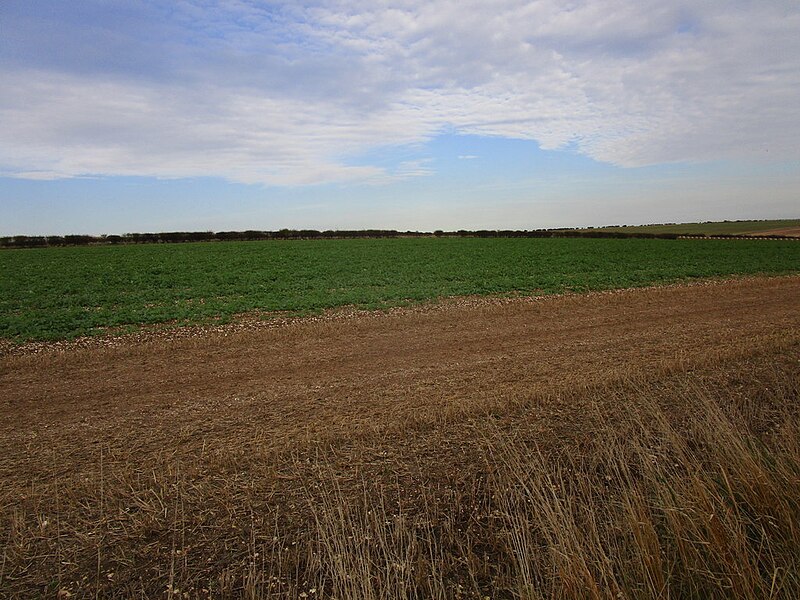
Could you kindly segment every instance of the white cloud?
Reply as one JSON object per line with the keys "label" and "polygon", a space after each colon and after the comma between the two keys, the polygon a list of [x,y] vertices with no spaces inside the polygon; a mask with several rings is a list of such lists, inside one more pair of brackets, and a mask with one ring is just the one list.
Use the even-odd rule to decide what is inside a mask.
{"label": "white cloud", "polygon": [[10,174],[10,176],[14,178],[44,181],[51,181],[69,178],[73,175],[52,171],[18,171]]}
{"label": "white cloud", "polygon": [[[303,5],[234,1],[210,9],[205,3],[182,2],[166,28],[147,12],[140,20],[148,32],[124,31],[124,20],[91,25],[120,60],[110,66],[101,46],[93,55],[83,46],[81,24],[59,41],[63,58],[45,50],[35,57],[20,51],[0,64],[0,169],[19,177],[37,178],[93,174],[142,175],[168,178],[212,175],[238,182],[295,185],[345,181],[376,182],[430,174],[429,164],[409,160],[393,169],[352,164],[352,159],[377,147],[421,143],[443,131],[534,140],[547,150],[570,146],[598,160],[624,166],[733,158],[799,160],[800,152],[800,9],[793,3],[740,1],[703,3],[620,0],[560,2],[556,0],[479,2],[413,1],[394,3],[323,1]],[[138,32],[148,46],[136,42]]]}

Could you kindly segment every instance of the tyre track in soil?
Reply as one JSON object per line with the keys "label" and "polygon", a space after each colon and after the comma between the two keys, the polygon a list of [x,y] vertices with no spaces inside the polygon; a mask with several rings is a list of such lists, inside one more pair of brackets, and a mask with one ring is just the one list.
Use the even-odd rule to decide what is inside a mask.
{"label": "tyre track in soil", "polygon": [[93,346],[71,350],[0,358],[0,477],[6,492],[59,476],[74,477],[96,471],[98,447],[106,448],[115,461],[145,464],[178,454],[230,449],[233,442],[241,453],[257,447],[260,453],[281,452],[310,439],[347,437],[429,422],[534,395],[607,382],[630,374],[693,369],[710,356],[739,355],[749,347],[800,338],[800,275],[531,299],[466,300],[343,319],[303,319],[279,328],[223,331],[195,337]]}

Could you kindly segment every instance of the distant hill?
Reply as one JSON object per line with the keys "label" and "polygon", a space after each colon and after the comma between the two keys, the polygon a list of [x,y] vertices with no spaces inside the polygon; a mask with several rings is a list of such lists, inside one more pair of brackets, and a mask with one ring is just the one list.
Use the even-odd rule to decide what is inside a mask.
{"label": "distant hill", "polygon": [[800,237],[800,219],[773,220],[732,221],[676,224],[658,224],[634,226],[611,226],[588,229],[583,229],[580,231],[600,231],[630,233],[640,232],[647,233],[701,234],[710,235],[780,235]]}

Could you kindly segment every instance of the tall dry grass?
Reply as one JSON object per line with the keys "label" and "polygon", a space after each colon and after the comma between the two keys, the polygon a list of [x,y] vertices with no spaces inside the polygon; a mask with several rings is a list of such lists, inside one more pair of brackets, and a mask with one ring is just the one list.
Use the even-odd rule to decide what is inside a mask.
{"label": "tall dry grass", "polygon": [[797,597],[800,587],[800,504],[800,454],[796,453],[800,432],[796,416],[788,414],[768,447],[748,430],[746,423],[736,411],[726,413],[710,392],[694,384],[675,391],[671,410],[680,410],[678,420],[650,397],[647,388],[621,399],[629,408],[626,421],[607,421],[599,414],[596,438],[581,454],[545,455],[535,447],[511,443],[503,435],[492,439],[494,457],[508,468],[496,483],[503,489],[500,498],[515,569],[515,595],[522,598],[758,598]]}
{"label": "tall dry grass", "polygon": [[402,599],[501,598],[517,599],[800,598],[800,379],[796,351],[793,357],[746,359],[656,378],[640,377],[552,397],[520,401],[504,410],[495,402],[485,414],[456,415],[449,406],[447,420],[352,439],[308,444],[284,455],[237,453],[228,448],[205,448],[196,456],[166,454],[162,466],[133,465],[124,471],[113,455],[99,451],[100,478],[69,482],[54,475],[53,485],[21,490],[27,498],[6,514],[0,570],[0,597],[93,597]]}
{"label": "tall dry grass", "polygon": [[317,594],[328,597],[361,599],[478,597],[534,599],[699,598],[800,598],[800,422],[797,415],[798,373],[774,370],[756,400],[752,395],[731,399],[732,388],[716,389],[688,378],[661,388],[645,382],[633,382],[621,389],[606,389],[588,419],[595,427],[579,444],[541,446],[519,422],[473,422],[468,430],[486,450],[489,477],[443,504],[427,498],[432,490],[422,489],[422,508],[413,514],[389,509],[394,491],[365,480],[359,497],[344,492],[322,462],[316,487],[307,491],[314,522],[307,541],[314,550],[305,577]]}

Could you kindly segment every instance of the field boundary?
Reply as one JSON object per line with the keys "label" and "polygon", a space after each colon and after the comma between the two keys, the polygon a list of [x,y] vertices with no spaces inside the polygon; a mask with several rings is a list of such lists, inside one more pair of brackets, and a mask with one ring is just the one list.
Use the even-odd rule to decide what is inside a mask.
{"label": "field boundary", "polygon": [[749,275],[708,278],[643,286],[589,291],[526,295],[507,293],[488,295],[447,296],[429,299],[402,305],[389,306],[385,308],[367,309],[349,305],[326,309],[314,314],[288,314],[278,311],[249,311],[234,316],[232,321],[221,324],[185,324],[163,323],[137,326],[135,330],[122,333],[103,333],[66,340],[15,342],[0,338],[0,358],[38,354],[62,353],[91,348],[111,348],[133,345],[137,346],[157,342],[161,343],[213,335],[231,335],[248,331],[287,328],[308,323],[338,322],[358,318],[379,318],[435,312],[458,307],[488,307],[519,303],[538,303],[552,301],[567,297],[599,297],[611,295],[644,293],[655,290],[667,291],[671,289],[706,286],[720,286],[751,281],[800,278],[797,273],[776,275]]}
{"label": "field boundary", "polygon": [[99,246],[243,241],[288,241],[292,240],[410,238],[425,237],[443,238],[462,237],[493,238],[580,238],[603,239],[743,239],[796,240],[800,237],[793,235],[748,233],[732,234],[694,233],[677,231],[663,232],[650,232],[645,230],[647,226],[631,226],[630,231],[610,230],[604,228],[588,229],[485,230],[467,230],[447,231],[439,230],[431,232],[387,230],[299,230],[220,232],[179,232],[135,233],[120,235],[101,235],[31,236],[23,235],[0,237],[0,249],[12,249],[87,246]]}

